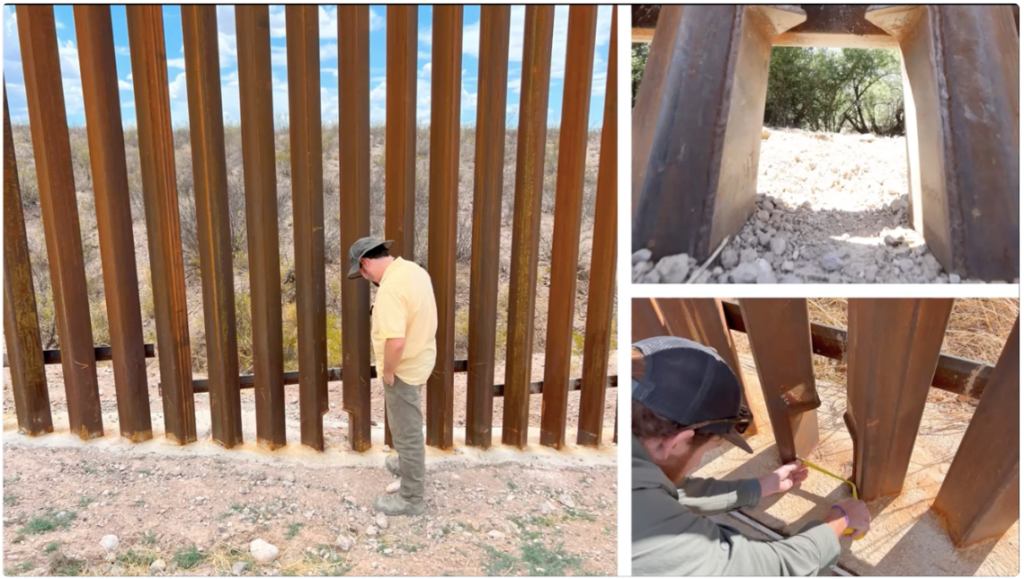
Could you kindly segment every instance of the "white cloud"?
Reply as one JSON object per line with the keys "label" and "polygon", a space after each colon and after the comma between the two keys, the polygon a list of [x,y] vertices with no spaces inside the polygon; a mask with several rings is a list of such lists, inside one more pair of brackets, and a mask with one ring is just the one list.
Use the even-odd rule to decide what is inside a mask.
{"label": "white cloud", "polygon": [[320,53],[320,58],[321,62],[335,60],[338,58],[338,44],[334,42],[323,43],[321,40]]}
{"label": "white cloud", "polygon": [[463,53],[471,56],[475,58],[479,58],[480,35],[480,21],[474,23],[463,27]]}
{"label": "white cloud", "polygon": [[125,101],[121,103],[122,108],[133,108],[136,106],[135,105],[134,101]]}
{"label": "white cloud", "polygon": [[333,76],[337,79],[339,75],[338,68],[321,68],[321,73],[334,75]]}
{"label": "white cloud", "polygon": [[130,56],[130,48],[126,46],[116,46],[115,49],[115,54],[125,56]]}
{"label": "white cloud", "polygon": [[167,59],[168,68],[174,68],[182,70],[186,69],[185,68],[185,60],[183,56],[179,58],[171,58]]}
{"label": "white cloud", "polygon": [[380,15],[371,7],[369,10],[369,31],[372,32],[385,28],[386,22],[385,17]]}
{"label": "white cloud", "polygon": [[56,29],[61,30],[65,29],[66,28],[62,21],[58,21],[60,20],[55,20],[55,25]]}
{"label": "white cloud", "polygon": [[607,5],[602,5],[598,7],[598,14],[596,32],[596,46],[603,46],[609,42],[611,33],[611,23],[613,6]]}
{"label": "white cloud", "polygon": [[286,46],[271,46],[271,58],[272,66],[287,66],[287,50]]}
{"label": "white cloud", "polygon": [[331,6],[327,8],[323,6],[318,6],[319,16],[319,34],[321,39],[336,39],[338,34],[337,10],[336,6]]}
{"label": "white cloud", "polygon": [[174,80],[169,82],[169,96],[170,100],[174,100],[187,101],[187,93],[186,76],[184,72],[180,72]]}
{"label": "white cloud", "polygon": [[386,81],[383,81],[370,91],[370,100],[371,106],[378,105],[384,105],[386,102]]}
{"label": "white cloud", "polygon": [[118,85],[120,90],[123,91],[133,92],[133,84],[129,81],[118,79]]}
{"label": "white cloud", "polygon": [[73,79],[80,79],[80,62],[78,56],[78,50],[74,42],[70,39],[62,43],[58,43],[59,54],[61,70],[63,75],[67,75]]}
{"label": "white cloud", "polygon": [[285,10],[284,6],[269,6],[270,34],[272,38],[282,38],[286,36],[286,23]]}

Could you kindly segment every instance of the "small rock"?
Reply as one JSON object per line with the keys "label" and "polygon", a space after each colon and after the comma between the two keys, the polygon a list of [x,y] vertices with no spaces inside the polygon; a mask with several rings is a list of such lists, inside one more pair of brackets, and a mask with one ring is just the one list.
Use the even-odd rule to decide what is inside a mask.
{"label": "small rock", "polygon": [[151,572],[161,572],[167,569],[167,563],[162,559],[157,559],[150,564],[149,568]]}
{"label": "small rock", "polygon": [[116,555],[112,552],[108,552],[105,556],[105,561],[108,562],[112,563],[112,562],[116,561]]}
{"label": "small rock", "polygon": [[231,569],[233,575],[238,576],[244,573],[248,568],[248,562],[240,561],[233,564]]}
{"label": "small rock", "polygon": [[795,275],[787,274],[778,279],[778,283],[785,284],[799,284],[804,283],[802,279]]}
{"label": "small rock", "polygon": [[791,272],[795,270],[795,265],[793,261],[787,260],[781,264],[780,269],[784,272]]}
{"label": "small rock", "polygon": [[281,478],[282,481],[294,483],[296,479],[294,473],[290,472],[286,472]]}
{"label": "small rock", "polygon": [[371,536],[376,536],[378,533],[378,529],[375,525],[371,525],[365,530],[366,535]]}
{"label": "small rock", "polygon": [[799,205],[800,209],[808,210],[812,210],[812,205],[809,200],[805,200],[800,206]]}
{"label": "small rock", "polygon": [[389,523],[387,515],[381,512],[375,516],[375,520],[376,526],[380,529],[388,529]]}
{"label": "small rock", "polygon": [[354,540],[349,537],[345,535],[339,535],[336,541],[336,546],[344,552],[349,552],[354,545]]}
{"label": "small rock", "polygon": [[758,244],[761,246],[767,247],[772,238],[772,236],[767,232],[760,232],[757,236]]}
{"label": "small rock", "polygon": [[907,258],[903,258],[896,261],[900,269],[905,273],[911,272],[914,268],[914,263],[912,259]]}
{"label": "small rock", "polygon": [[170,474],[171,476],[176,477],[181,476],[182,474],[182,469],[180,466],[176,466],[171,469]]}
{"label": "small rock", "polygon": [[394,481],[387,486],[386,491],[387,493],[391,494],[395,493],[399,491],[401,486],[401,479]]}
{"label": "small rock", "polygon": [[497,540],[504,539],[506,535],[502,532],[497,530],[491,530],[486,534],[491,538]]}
{"label": "small rock", "polygon": [[828,253],[821,258],[821,267],[828,272],[833,272],[842,268],[843,264],[842,259],[839,252],[834,251]]}
{"label": "small rock", "polygon": [[99,543],[106,551],[111,552],[117,549],[119,545],[119,539],[116,535],[110,534],[102,537]]}
{"label": "small rock", "polygon": [[874,265],[870,265],[865,268],[864,273],[864,278],[866,282],[870,283],[874,283],[877,277],[878,267]]}
{"label": "small rock", "polygon": [[761,138],[764,140],[770,139],[771,133],[769,130],[763,128],[762,131]]}
{"label": "small rock", "polygon": [[569,495],[564,493],[558,497],[558,501],[564,506],[568,508],[576,508],[576,505]]}
{"label": "small rock", "polygon": [[777,255],[782,255],[786,250],[787,246],[787,242],[785,238],[781,237],[774,237],[769,243],[770,248],[773,253]]}
{"label": "small rock", "polygon": [[[732,269],[738,265],[740,260],[738,252],[730,247],[724,249],[721,254],[720,261],[722,267],[726,269]],[[720,275],[720,272],[715,275]]]}
{"label": "small rock", "polygon": [[555,507],[548,502],[546,501],[540,504],[535,508],[540,512],[545,515],[549,515],[555,512]]}
{"label": "small rock", "polygon": [[250,544],[250,554],[257,563],[264,564],[269,564],[276,560],[279,552],[277,547],[261,539],[255,539]]}
{"label": "small rock", "polygon": [[389,453],[391,450],[390,446],[386,444],[384,445],[383,445],[382,449],[384,453]]}
{"label": "small rock", "polygon": [[350,496],[345,496],[344,499],[347,503],[354,505],[357,503],[357,499],[353,496],[349,495]]}
{"label": "small rock", "polygon": [[666,283],[680,283],[684,282],[689,271],[689,257],[686,253],[677,255],[664,257],[656,265],[655,270],[660,274],[661,282]]}
{"label": "small rock", "polygon": [[633,282],[642,282],[648,272],[652,270],[654,266],[651,262],[641,262],[633,266]]}
{"label": "small rock", "polygon": [[768,211],[764,210],[759,210],[756,215],[758,220],[763,221],[761,222],[766,222],[768,221],[770,217],[770,213]]}
{"label": "small rock", "polygon": [[950,273],[952,274],[949,274],[949,283],[952,284],[957,284],[961,283],[961,279],[960,275],[954,273]]}
{"label": "small rock", "polygon": [[637,265],[638,263],[650,261],[651,260],[652,252],[648,248],[643,248],[632,254],[632,265]]}
{"label": "small rock", "polygon": [[733,283],[756,283],[760,270],[755,263],[747,262],[741,264],[731,272],[731,276]]}
{"label": "small rock", "polygon": [[740,256],[740,263],[751,263],[755,261],[758,257],[757,250],[750,248],[746,248],[741,251]]}
{"label": "small rock", "polygon": [[902,238],[898,239],[891,235],[886,235],[884,238],[885,245],[892,247],[896,247],[902,242]]}

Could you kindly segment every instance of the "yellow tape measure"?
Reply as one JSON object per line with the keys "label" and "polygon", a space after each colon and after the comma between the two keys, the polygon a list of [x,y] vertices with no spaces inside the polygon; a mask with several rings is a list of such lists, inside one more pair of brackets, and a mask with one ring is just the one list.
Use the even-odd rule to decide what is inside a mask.
{"label": "yellow tape measure", "polygon": [[[849,480],[841,477],[821,467],[802,458],[798,458],[802,464],[810,468],[850,485],[852,492],[853,499],[858,499],[858,493],[855,484]],[[856,531],[851,527],[849,527],[844,531],[844,535],[851,535]],[[864,536],[862,535],[853,540],[861,540]]]}

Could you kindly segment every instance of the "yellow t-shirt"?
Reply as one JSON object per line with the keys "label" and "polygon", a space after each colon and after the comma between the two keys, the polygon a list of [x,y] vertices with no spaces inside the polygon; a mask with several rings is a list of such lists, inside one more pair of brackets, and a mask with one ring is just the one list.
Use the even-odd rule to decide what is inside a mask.
{"label": "yellow t-shirt", "polygon": [[402,359],[395,371],[396,376],[406,383],[413,385],[424,385],[435,367],[436,353],[437,311],[431,280],[428,273],[416,263],[398,257],[386,268],[377,291],[372,312],[372,339],[378,375],[383,379],[385,343],[390,338],[405,338]]}

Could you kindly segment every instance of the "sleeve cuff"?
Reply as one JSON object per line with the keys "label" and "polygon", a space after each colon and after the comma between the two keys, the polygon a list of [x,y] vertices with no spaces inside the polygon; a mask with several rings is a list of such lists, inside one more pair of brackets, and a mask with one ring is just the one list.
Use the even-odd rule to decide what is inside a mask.
{"label": "sleeve cuff", "polygon": [[761,497],[761,487],[759,481],[755,478],[750,479],[745,479],[741,481],[738,491],[739,505],[741,507],[753,508],[757,506]]}
{"label": "sleeve cuff", "polygon": [[808,537],[817,547],[820,559],[819,564],[819,568],[826,569],[837,564],[841,551],[840,543],[833,530],[825,523],[821,521],[812,521],[801,529],[799,534]]}

